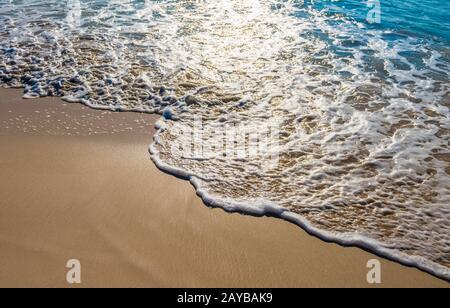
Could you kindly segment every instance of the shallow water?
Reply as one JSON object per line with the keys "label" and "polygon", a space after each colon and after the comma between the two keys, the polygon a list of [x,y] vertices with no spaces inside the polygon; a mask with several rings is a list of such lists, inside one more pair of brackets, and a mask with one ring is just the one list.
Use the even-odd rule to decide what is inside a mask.
{"label": "shallow water", "polygon": [[417,0],[381,2],[381,19],[377,21],[377,1],[371,1],[371,7],[360,1],[292,1],[262,0],[208,1],[0,1],[0,82],[6,86],[25,86],[25,97],[57,95],[71,102],[81,102],[97,108],[159,112],[165,117],[159,124],[161,129],[151,149],[153,159],[162,168],[191,180],[207,203],[227,209],[274,215],[293,221],[322,237],[346,244],[362,246],[405,263],[414,265],[450,280],[450,193],[449,110],[450,34],[449,1]]}

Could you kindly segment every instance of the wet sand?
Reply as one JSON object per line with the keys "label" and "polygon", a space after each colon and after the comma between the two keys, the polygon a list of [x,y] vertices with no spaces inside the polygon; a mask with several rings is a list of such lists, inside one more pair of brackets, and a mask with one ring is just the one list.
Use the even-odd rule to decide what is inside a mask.
{"label": "wet sand", "polygon": [[323,242],[291,224],[274,218],[258,218],[207,208],[196,195],[190,184],[159,171],[150,160],[147,149],[154,132],[153,126],[156,116],[133,113],[115,113],[91,110],[78,104],[64,104],[58,99],[21,100],[21,90],[0,90],[0,287],[70,287],[66,280],[66,264],[69,259],[78,259],[81,263],[82,287],[374,287],[366,281],[368,260],[376,258],[382,262],[382,287],[450,287],[448,283],[423,272],[382,259],[362,250]]}

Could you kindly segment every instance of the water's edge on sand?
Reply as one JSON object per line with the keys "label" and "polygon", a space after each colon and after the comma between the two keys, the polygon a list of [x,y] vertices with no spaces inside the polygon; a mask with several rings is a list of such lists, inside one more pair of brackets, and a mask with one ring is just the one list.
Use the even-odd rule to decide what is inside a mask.
{"label": "water's edge on sand", "polygon": [[[134,118],[143,115],[128,113],[106,113],[86,108],[79,104],[61,104],[60,99],[20,100],[21,90],[0,90],[0,166],[2,170],[0,214],[0,241],[2,253],[0,260],[0,286],[65,286],[66,261],[77,257],[82,263],[84,286],[251,287],[366,287],[367,261],[377,257],[363,250],[326,243],[279,219],[228,214],[221,210],[206,208],[189,184],[159,171],[150,161],[147,151],[153,131],[146,134],[140,131],[141,127],[133,127],[133,131],[119,131],[114,135],[88,135],[89,130],[82,127],[75,129],[80,135],[68,135],[66,126],[48,128],[41,120],[32,132],[23,132],[20,125],[28,125],[49,109],[53,120],[66,121],[61,112],[69,113],[74,122],[82,121],[83,115],[100,116],[105,123],[113,122],[116,128],[121,120],[125,126],[133,126]],[[448,287],[447,283],[415,269],[382,259],[383,287]],[[5,125],[11,118],[15,118],[14,127]],[[153,125],[156,116],[145,115]]]}

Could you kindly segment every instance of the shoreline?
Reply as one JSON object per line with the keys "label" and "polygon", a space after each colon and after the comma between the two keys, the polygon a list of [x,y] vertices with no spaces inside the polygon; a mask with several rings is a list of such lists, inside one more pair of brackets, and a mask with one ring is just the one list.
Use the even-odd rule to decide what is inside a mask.
{"label": "shoreline", "polygon": [[[250,207],[244,203],[231,203],[216,199],[203,190],[195,177],[187,174],[183,170],[172,167],[160,161],[155,157],[157,154],[151,147],[149,151],[156,166],[163,172],[189,182],[195,188],[197,196],[203,200],[204,204],[212,208],[222,209],[228,213],[234,213],[256,217],[269,217],[281,220],[294,225],[310,235],[328,243],[333,243],[345,247],[359,248],[378,257],[386,259],[404,266],[415,268],[444,281],[450,283],[450,277],[446,268],[437,264],[428,262],[428,260],[418,257],[395,253],[386,248],[382,247],[382,243],[370,238],[350,233],[343,236],[338,236],[313,226],[308,220],[297,214],[271,203],[265,204],[261,204],[256,207]],[[447,271],[443,274],[439,270]]]}
{"label": "shoreline", "polygon": [[[3,149],[0,153],[0,165],[9,181],[2,180],[0,212],[0,286],[65,286],[66,261],[80,253],[83,269],[88,264],[87,276],[81,286],[257,287],[347,286],[371,287],[366,283],[367,261],[377,257],[358,248],[347,248],[317,239],[298,227],[279,218],[261,217],[227,213],[221,209],[207,208],[196,195],[190,184],[163,173],[151,161],[147,150],[153,134],[156,116],[134,113],[117,113],[91,109],[80,104],[61,103],[58,97],[24,101],[20,99],[21,90],[0,89],[0,140]],[[418,270],[383,259],[383,287],[426,286],[449,287],[448,283]],[[66,216],[63,211],[70,211],[74,216]],[[33,127],[33,131],[22,131],[27,127]]]}

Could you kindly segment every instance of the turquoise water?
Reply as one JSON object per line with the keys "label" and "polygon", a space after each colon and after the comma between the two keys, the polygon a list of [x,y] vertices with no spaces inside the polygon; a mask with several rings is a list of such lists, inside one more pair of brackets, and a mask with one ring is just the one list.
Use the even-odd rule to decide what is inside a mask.
{"label": "turquoise water", "polygon": [[[383,30],[392,30],[404,35],[408,35],[428,39],[433,39],[439,42],[448,44],[450,40],[450,1],[428,0],[406,0],[402,1],[398,0],[380,0],[381,16],[381,23],[372,25],[373,28]],[[346,1],[305,1],[303,5],[309,5],[318,9],[331,13],[340,13],[353,18],[364,23],[367,17],[367,12],[374,6],[368,6],[368,3],[376,3],[374,1],[344,0]]]}
{"label": "turquoise water", "polygon": [[327,240],[366,248],[406,264],[415,266],[450,280],[450,68],[449,1],[370,1],[370,5],[363,1],[215,0],[191,1],[164,0],[156,1],[0,0],[0,85],[11,87],[24,87],[24,97],[61,96],[65,101],[82,103],[92,107],[120,111],[155,112],[163,116],[157,125],[160,129],[150,149],[152,159],[161,169],[190,180],[207,205],[258,215],[272,215],[288,220]]}

